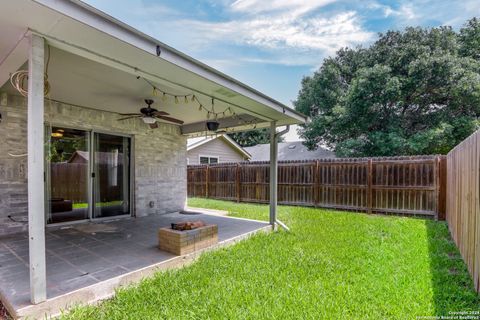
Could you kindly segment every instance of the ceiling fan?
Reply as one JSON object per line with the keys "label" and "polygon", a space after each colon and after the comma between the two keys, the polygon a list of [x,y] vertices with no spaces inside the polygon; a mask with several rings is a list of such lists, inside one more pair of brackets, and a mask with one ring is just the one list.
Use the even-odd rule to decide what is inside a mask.
{"label": "ceiling fan", "polygon": [[158,128],[157,120],[161,119],[170,122],[177,124],[183,124],[183,121],[172,117],[168,117],[169,113],[163,111],[159,111],[151,106],[154,102],[153,100],[149,99],[144,99],[147,106],[140,109],[140,113],[133,113],[119,114],[125,117],[118,119],[120,121],[133,118],[141,118],[143,122],[149,125],[151,129]]}

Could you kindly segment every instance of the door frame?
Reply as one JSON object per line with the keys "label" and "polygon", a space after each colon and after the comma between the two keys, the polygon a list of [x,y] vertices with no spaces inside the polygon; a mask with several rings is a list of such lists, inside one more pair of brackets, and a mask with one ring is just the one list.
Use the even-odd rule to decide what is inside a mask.
{"label": "door frame", "polygon": [[[95,221],[111,220],[116,219],[127,219],[135,217],[135,175],[134,171],[135,167],[134,158],[135,143],[133,134],[128,134],[114,131],[93,129],[84,127],[52,122],[45,122],[44,125],[46,134],[48,133],[45,149],[45,156],[47,155],[46,152],[50,150],[50,145],[51,141],[50,136],[52,126],[53,127],[85,131],[88,135],[89,152],[88,172],[89,176],[87,185],[88,201],[88,218],[80,220],[64,222],[50,223],[45,218],[45,225],[48,227],[55,227],[83,223]],[[94,139],[95,133],[113,135],[122,137],[126,137],[130,139],[129,169],[129,214],[107,217],[94,218],[94,181],[93,172],[94,168],[93,164],[94,158]],[[49,207],[48,203],[50,195],[51,177],[50,161],[45,161],[45,177],[44,181],[45,191],[45,207],[44,214],[47,219]]]}

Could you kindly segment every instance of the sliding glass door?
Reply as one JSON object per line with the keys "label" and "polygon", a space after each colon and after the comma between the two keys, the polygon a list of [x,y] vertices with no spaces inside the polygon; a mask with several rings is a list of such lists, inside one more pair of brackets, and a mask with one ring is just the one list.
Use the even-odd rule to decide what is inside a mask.
{"label": "sliding glass door", "polygon": [[86,131],[57,127],[52,127],[49,133],[50,140],[47,158],[48,164],[49,177],[46,190],[48,195],[47,204],[47,223],[57,223],[89,219],[89,174],[90,156],[89,152],[90,138],[90,133]]}
{"label": "sliding glass door", "polygon": [[94,204],[93,217],[96,218],[130,214],[129,198],[130,194],[130,172],[129,168],[130,138],[100,133],[94,133],[94,155],[93,159],[94,165]]}
{"label": "sliding glass door", "polygon": [[131,139],[127,137],[59,127],[49,127],[46,132],[50,138],[47,150],[47,177],[46,181],[47,201],[47,223],[57,223],[68,222],[130,214],[130,149]]}

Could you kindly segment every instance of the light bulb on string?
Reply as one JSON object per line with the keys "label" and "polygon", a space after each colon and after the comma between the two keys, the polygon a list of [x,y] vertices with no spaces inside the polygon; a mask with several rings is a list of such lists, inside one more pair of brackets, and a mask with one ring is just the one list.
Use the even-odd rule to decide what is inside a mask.
{"label": "light bulb on string", "polygon": [[188,96],[185,96],[184,98],[185,104],[188,104],[189,100],[188,102]]}
{"label": "light bulb on string", "polygon": [[175,100],[175,104],[178,104],[179,102],[178,98],[176,95],[174,99]]}
{"label": "light bulb on string", "polygon": [[196,96],[194,95],[192,95],[191,101],[194,102],[196,98]]}
{"label": "light bulb on string", "polygon": [[167,98],[165,91],[162,96],[162,100],[165,102],[166,102]]}

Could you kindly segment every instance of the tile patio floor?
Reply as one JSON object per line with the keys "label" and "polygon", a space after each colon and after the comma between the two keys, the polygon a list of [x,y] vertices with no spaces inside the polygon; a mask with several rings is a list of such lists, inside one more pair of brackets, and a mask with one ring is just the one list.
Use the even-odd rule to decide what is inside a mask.
{"label": "tile patio floor", "polygon": [[[46,233],[47,257],[47,291],[48,299],[133,271],[167,260],[176,256],[157,249],[157,231],[159,227],[169,226],[171,222],[200,219],[208,223],[218,224],[219,242],[220,242],[263,228],[268,223],[204,214],[187,215],[176,213],[165,215],[157,215],[139,218],[120,219],[106,222],[76,224],[68,227],[47,228]],[[20,233],[11,236],[0,238],[0,294],[16,310],[30,305],[29,289],[28,248],[28,239],[26,233]]]}

